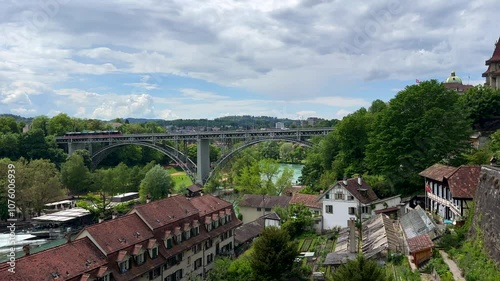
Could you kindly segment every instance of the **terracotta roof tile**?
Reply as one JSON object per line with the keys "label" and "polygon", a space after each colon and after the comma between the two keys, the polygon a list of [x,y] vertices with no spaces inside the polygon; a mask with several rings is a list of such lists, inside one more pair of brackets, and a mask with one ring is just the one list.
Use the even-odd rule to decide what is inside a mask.
{"label": "terracotta roof tile", "polygon": [[[137,206],[130,212],[136,212],[145,220],[148,225],[154,229],[156,229],[180,220],[197,213],[199,211],[192,205],[190,200],[183,196],[173,196]],[[206,196],[201,196],[201,198]]]}
{"label": "terracotta roof tile", "polygon": [[458,168],[440,164],[435,164],[419,173],[419,175],[439,182],[443,182],[445,178],[446,177],[454,172]]}
{"label": "terracotta roof tile", "polygon": [[475,191],[479,183],[479,179],[480,171],[481,170],[480,166],[459,166],[453,174],[449,175],[447,179],[450,190],[453,198],[466,198],[470,199],[474,198]]}
{"label": "terracotta roof tile", "polygon": [[132,255],[137,255],[141,252],[142,246],[141,244],[136,244],[134,247],[133,252],[132,250]]}
{"label": "terracotta roof tile", "polygon": [[432,241],[428,235],[426,234],[421,234],[423,235],[416,236],[407,240],[407,242],[409,247],[410,253],[414,253],[434,247],[434,245]]}
{"label": "terracotta roof tile", "polygon": [[288,202],[291,204],[302,204],[308,207],[313,208],[322,209],[322,203],[318,202],[319,196],[317,195],[294,193],[292,196],[291,200]]}
{"label": "terracotta roof tile", "polygon": [[275,196],[261,195],[245,194],[241,200],[239,206],[249,207],[262,208],[272,208],[278,206],[283,207],[287,207],[291,198],[287,196]]}
{"label": "terracotta roof tile", "polygon": [[[338,181],[337,184],[345,188],[357,199],[363,204],[367,204],[377,200],[379,199],[371,187],[365,182],[367,181],[362,180],[361,185],[358,184],[358,178],[351,178],[346,180],[347,181],[347,185],[342,181]],[[365,192],[362,190],[366,190]]]}
{"label": "terracotta roof tile", "polygon": [[102,252],[87,238],[84,238],[27,256],[16,259],[16,274],[13,274],[4,269],[0,270],[0,280],[5,281],[49,280],[53,280],[53,276],[59,276],[57,280],[67,280],[73,278],[77,278],[83,274],[98,268],[107,263],[106,258]]}
{"label": "terracotta roof tile", "polygon": [[215,211],[223,210],[223,209],[232,207],[232,204],[226,201],[211,195],[206,194],[206,195],[196,197],[192,198],[189,200],[194,207],[199,210],[199,212],[200,216],[204,216],[205,214],[209,214]]}
{"label": "terracotta roof tile", "polygon": [[486,65],[490,65],[492,63],[496,62],[500,62],[500,39],[499,37],[499,41],[497,41],[495,45],[495,49],[493,53],[491,58],[486,61]]}
{"label": "terracotta roof tile", "polygon": [[107,272],[108,268],[107,266],[101,266],[97,272],[96,275],[96,277],[103,277],[106,272]]}
{"label": "terracotta roof tile", "polygon": [[148,239],[153,238],[153,233],[141,219],[137,214],[131,214],[87,227],[76,237],[79,238],[87,231],[98,245],[102,249],[108,254],[118,251]]}

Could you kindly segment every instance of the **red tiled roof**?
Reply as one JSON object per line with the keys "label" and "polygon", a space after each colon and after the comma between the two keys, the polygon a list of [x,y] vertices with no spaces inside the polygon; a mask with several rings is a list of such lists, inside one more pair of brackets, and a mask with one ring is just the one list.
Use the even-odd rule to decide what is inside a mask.
{"label": "red tiled roof", "polygon": [[458,168],[454,167],[440,164],[435,164],[419,173],[419,175],[439,182],[443,182],[446,177],[454,172]]}
{"label": "red tiled roof", "polygon": [[58,280],[66,280],[78,277],[85,273],[98,268],[107,263],[106,258],[102,252],[87,238],[82,238],[69,243],[27,256],[16,259],[16,273],[13,274],[4,269],[0,270],[0,280],[5,281],[49,280],[53,280],[53,274],[59,275]]}
{"label": "red tiled roof", "polygon": [[154,239],[149,239],[147,246],[147,249],[150,250],[156,245],[156,241],[158,240]]}
{"label": "red tiled roof", "polygon": [[477,187],[479,183],[479,179],[480,171],[481,170],[480,166],[460,166],[455,172],[447,177],[449,187],[453,198],[473,198]]}
{"label": "red tiled roof", "polygon": [[108,254],[121,250],[142,241],[152,238],[153,234],[151,231],[138,215],[134,213],[87,227],[76,237],[79,238],[87,231],[98,245],[102,249]]}
{"label": "red tiled roof", "polygon": [[130,212],[136,212],[145,220],[148,225],[154,229],[164,226],[198,213],[198,210],[192,205],[190,200],[183,196],[174,196],[137,206]]}
{"label": "red tiled roof", "polygon": [[317,195],[294,193],[292,196],[291,200],[288,202],[291,204],[302,204],[308,207],[313,208],[322,209],[322,203],[318,201],[319,196]]}
{"label": "red tiled roof", "polygon": [[319,198],[323,198],[327,192],[328,192],[338,185],[345,188],[351,194],[360,202],[363,204],[367,204],[379,199],[370,186],[363,179],[360,186],[358,182],[358,178],[351,178],[346,180],[346,184],[344,184],[344,181],[339,181],[334,185],[331,186],[326,192],[322,194]]}
{"label": "red tiled roof", "polygon": [[479,182],[480,166],[467,166],[453,167],[439,164],[435,164],[418,174],[425,177],[442,183],[446,183],[450,189],[453,198],[473,198],[475,193],[476,188]]}
{"label": "red tiled roof", "polygon": [[116,259],[117,262],[122,262],[128,255],[127,251],[123,250],[121,251],[119,251],[118,256]]}
{"label": "red tiled roof", "polygon": [[190,199],[191,204],[197,209],[199,210],[199,215],[202,216],[212,213],[212,212],[227,208],[231,208],[232,204],[226,201],[211,195],[207,194],[206,195],[195,197]]}
{"label": "red tiled roof", "polygon": [[247,207],[264,208],[272,208],[278,206],[283,207],[287,207],[291,198],[287,196],[275,196],[261,195],[245,194],[241,200],[239,206]]}
{"label": "red tiled roof", "polygon": [[491,58],[486,61],[486,65],[490,65],[493,62],[500,62],[500,39],[499,37],[499,41],[497,41],[495,45],[495,49]]}
{"label": "red tiled roof", "polygon": [[106,272],[107,272],[108,268],[107,266],[101,266],[97,272],[96,275],[96,277],[103,277]]}
{"label": "red tiled roof", "polygon": [[90,277],[90,275],[88,274],[83,274],[80,279],[80,281],[87,281]]}
{"label": "red tiled roof", "polygon": [[415,253],[424,250],[429,249],[434,247],[434,245],[432,241],[428,235],[426,234],[421,234],[423,235],[416,236],[407,240],[408,245],[409,247],[410,253]]}
{"label": "red tiled roof", "polygon": [[132,250],[132,255],[137,255],[141,252],[142,246],[141,244],[136,244],[134,247],[133,252]]}

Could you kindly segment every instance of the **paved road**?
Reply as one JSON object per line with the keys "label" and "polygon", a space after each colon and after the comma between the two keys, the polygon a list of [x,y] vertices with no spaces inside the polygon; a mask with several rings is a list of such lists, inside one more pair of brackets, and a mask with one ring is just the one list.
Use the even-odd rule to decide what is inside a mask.
{"label": "paved road", "polygon": [[441,250],[439,250],[439,252],[442,257],[444,261],[448,266],[453,276],[456,281],[465,281],[465,280],[462,276],[461,270],[459,268],[453,260],[449,259],[448,254],[445,252]]}

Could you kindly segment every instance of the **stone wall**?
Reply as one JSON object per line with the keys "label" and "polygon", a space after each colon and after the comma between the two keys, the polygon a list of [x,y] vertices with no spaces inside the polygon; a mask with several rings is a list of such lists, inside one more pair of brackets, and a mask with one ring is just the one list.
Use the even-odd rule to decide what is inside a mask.
{"label": "stone wall", "polygon": [[475,212],[472,227],[471,225],[470,233],[472,237],[476,237],[476,228],[481,229],[484,247],[492,259],[493,258],[498,263],[500,263],[500,167],[486,165],[481,167],[480,181],[474,198]]}

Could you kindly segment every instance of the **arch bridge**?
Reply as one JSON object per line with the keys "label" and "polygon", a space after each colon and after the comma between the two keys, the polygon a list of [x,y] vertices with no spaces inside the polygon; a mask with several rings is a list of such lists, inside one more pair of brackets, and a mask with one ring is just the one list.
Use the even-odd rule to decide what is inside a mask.
{"label": "arch bridge", "polygon": [[[302,129],[284,130],[264,130],[208,132],[149,134],[104,135],[66,136],[56,137],[56,143],[66,147],[68,154],[72,154],[75,150],[82,149],[88,149],[91,155],[93,169],[106,157],[113,151],[125,145],[138,145],[151,148],[161,152],[170,158],[185,171],[192,181],[203,185],[211,178],[217,169],[222,167],[237,153],[243,149],[261,142],[268,141],[279,141],[296,143],[311,147],[312,145],[309,141],[310,137],[327,135],[334,128],[300,128]],[[244,141],[243,145],[233,149],[216,162],[211,165],[210,160],[210,141],[215,141],[226,142],[233,139],[238,139]],[[178,147],[179,142],[197,142],[197,163],[195,163],[187,156],[186,152],[182,152]],[[100,144],[100,148],[93,150],[93,144]],[[174,143],[175,147],[166,144],[166,140]]]}

